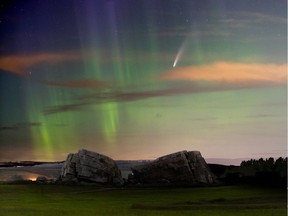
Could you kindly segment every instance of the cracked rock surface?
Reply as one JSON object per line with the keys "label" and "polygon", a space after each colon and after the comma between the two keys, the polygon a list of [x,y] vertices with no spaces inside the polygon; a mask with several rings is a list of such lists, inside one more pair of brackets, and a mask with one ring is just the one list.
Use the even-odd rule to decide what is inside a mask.
{"label": "cracked rock surface", "polygon": [[89,151],[84,149],[80,149],[77,153],[70,153],[67,158],[63,166],[61,171],[60,180],[64,182],[87,182],[105,184],[122,184],[123,181],[120,170],[118,168],[114,160],[104,155],[94,152]]}
{"label": "cracked rock surface", "polygon": [[142,183],[154,184],[161,183],[172,183],[203,184],[211,184],[215,183],[215,177],[210,171],[207,164],[199,151],[188,151],[184,150],[186,151],[182,151],[163,156],[145,165],[137,166],[131,168],[136,181]]}

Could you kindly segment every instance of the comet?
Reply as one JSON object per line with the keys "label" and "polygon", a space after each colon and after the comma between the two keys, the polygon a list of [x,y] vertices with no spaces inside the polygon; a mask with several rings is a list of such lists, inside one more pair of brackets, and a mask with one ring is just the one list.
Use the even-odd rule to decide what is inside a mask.
{"label": "comet", "polygon": [[188,43],[188,39],[186,38],[183,42],[179,49],[179,50],[176,56],[173,64],[173,68],[175,68],[178,62],[182,56],[183,54],[186,50],[187,45]]}
{"label": "comet", "polygon": [[179,60],[179,59],[182,55],[182,53],[180,49],[176,56],[173,64],[173,68],[175,68]]}

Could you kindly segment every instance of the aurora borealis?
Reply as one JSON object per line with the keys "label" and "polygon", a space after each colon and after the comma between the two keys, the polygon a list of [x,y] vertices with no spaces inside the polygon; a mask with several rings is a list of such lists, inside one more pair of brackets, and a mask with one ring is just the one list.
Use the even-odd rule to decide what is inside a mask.
{"label": "aurora borealis", "polygon": [[181,150],[200,150],[205,158],[244,158],[277,157],[286,155],[287,131],[287,101],[286,97],[287,47],[287,4],[285,0],[243,0],[239,1],[219,0],[123,0],[119,1],[115,0],[16,0],[0,2],[0,161],[19,160],[37,160],[48,161],[63,160],[68,153],[84,148],[104,154],[116,159],[153,159],[162,155]]}

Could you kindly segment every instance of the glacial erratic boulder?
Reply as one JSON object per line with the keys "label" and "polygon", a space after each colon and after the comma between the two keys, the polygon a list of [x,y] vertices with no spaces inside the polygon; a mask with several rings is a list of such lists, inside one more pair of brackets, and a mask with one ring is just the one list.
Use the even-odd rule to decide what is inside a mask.
{"label": "glacial erratic boulder", "polygon": [[123,181],[120,170],[118,168],[114,160],[104,155],[94,152],[89,151],[84,149],[80,149],[77,153],[70,153],[67,158],[63,165],[60,176],[60,181],[65,182],[72,182],[79,183],[84,182],[106,184],[123,184]]}
{"label": "glacial erratic boulder", "polygon": [[215,179],[214,175],[210,172],[209,168],[204,159],[199,151],[181,151],[179,152],[173,153],[159,158],[145,165],[137,166],[131,168],[134,176],[135,181],[140,183],[155,184],[167,183],[176,184],[189,184],[193,185],[202,184],[211,184],[215,183]]}

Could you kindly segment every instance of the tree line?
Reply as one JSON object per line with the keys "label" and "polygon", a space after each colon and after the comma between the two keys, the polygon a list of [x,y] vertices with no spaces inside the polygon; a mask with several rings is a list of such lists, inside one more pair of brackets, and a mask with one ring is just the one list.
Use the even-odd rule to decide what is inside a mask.
{"label": "tree line", "polygon": [[240,169],[243,171],[248,171],[246,172],[252,171],[257,173],[262,172],[271,172],[279,174],[281,176],[287,176],[287,157],[285,158],[279,157],[279,158],[275,160],[275,159],[271,157],[266,159],[261,158],[257,160],[255,159],[251,159],[246,161],[242,161],[240,165]]}

